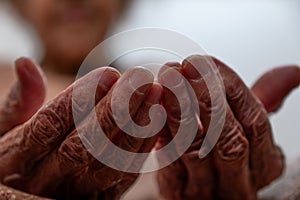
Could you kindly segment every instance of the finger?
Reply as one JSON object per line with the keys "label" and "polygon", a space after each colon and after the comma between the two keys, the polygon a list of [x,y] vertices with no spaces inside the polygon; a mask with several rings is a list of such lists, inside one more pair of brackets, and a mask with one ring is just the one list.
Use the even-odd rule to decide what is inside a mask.
{"label": "finger", "polygon": [[[140,133],[149,137],[145,138],[137,138],[126,135],[125,134],[119,142],[115,143],[120,147],[131,152],[138,153],[134,158],[127,170],[128,171],[141,172],[139,171],[148,157],[151,151],[154,147],[158,138],[162,131],[162,127],[164,126],[164,122],[165,114],[161,105],[160,105],[163,93],[163,88],[158,83],[154,83],[144,102],[143,103],[135,116],[134,120],[138,125],[143,127],[149,125],[150,125],[148,130],[146,129]],[[150,110],[153,105],[157,105],[157,109]],[[131,127],[132,132],[136,132],[135,127]],[[150,119],[149,115],[153,115],[155,119]],[[138,146],[133,145],[137,142]],[[130,122],[127,126],[131,126]],[[152,166],[149,167],[152,168]]]}
{"label": "finger", "polygon": [[169,199],[180,200],[183,198],[184,186],[185,183],[187,179],[187,177],[184,165],[181,160],[177,160],[165,168],[162,169],[157,172],[157,180],[158,182],[160,195],[165,199]]}
{"label": "finger", "polygon": [[[111,68],[102,68],[92,72],[75,83],[60,94],[55,99],[51,101],[44,107],[28,122],[18,130],[4,137],[0,142],[1,149],[0,152],[1,160],[6,162],[0,162],[0,170],[1,168],[0,178],[9,184],[13,184],[18,180],[22,180],[23,176],[29,175],[35,164],[55,148],[68,134],[71,129],[74,125],[72,109],[72,103],[76,103],[72,100],[72,96],[75,85],[80,94],[85,95],[90,92],[89,88],[97,81],[97,96],[96,102],[100,100],[103,97],[116,81],[119,77],[119,73],[115,70]],[[76,104],[79,108],[75,110],[80,110],[84,111],[92,109],[93,105],[91,105],[83,99],[77,99]],[[23,164],[19,163],[21,159]],[[8,148],[11,151],[7,151]],[[19,183],[23,185],[25,183]]]}
{"label": "finger", "polygon": [[[109,159],[113,162],[121,162],[124,166],[129,165],[133,158],[121,157],[115,151],[115,147],[107,141],[107,139],[117,145],[129,151],[137,152],[142,144],[144,139],[130,137],[121,131],[114,121],[114,116],[111,110],[111,104],[112,102],[126,106],[123,102],[126,95],[130,94],[134,91],[129,105],[130,116],[133,116],[137,123],[147,123],[148,121],[144,119],[154,101],[159,102],[161,94],[161,89],[156,87],[151,88],[152,84],[148,84],[138,89],[131,83],[143,81],[152,82],[153,78],[151,73],[141,68],[126,71],[117,83],[101,101],[95,107],[95,115],[91,112],[72,132],[64,141],[59,148],[57,152],[56,159],[57,170],[51,169],[53,173],[51,180],[44,186],[38,186],[42,189],[47,188],[45,186],[54,183],[58,177],[64,177],[69,176],[73,179],[72,184],[68,190],[76,190],[78,196],[74,197],[71,192],[68,195],[72,198],[87,198],[87,194],[97,194],[121,182],[124,172],[115,170],[104,164],[100,163],[97,159]],[[119,112],[122,112],[123,107],[119,106]],[[78,174],[78,177],[73,177],[72,174]],[[81,184],[86,182],[86,187]],[[114,93],[119,96],[113,96]],[[103,131],[104,136],[100,134]],[[87,146],[89,143],[92,147]],[[143,112],[139,112],[140,108]],[[92,156],[98,157],[94,159]]]}
{"label": "finger", "polygon": [[[249,173],[248,162],[248,143],[238,122],[237,122],[226,101],[224,99],[216,103],[221,104],[225,101],[226,109],[225,123],[221,130],[221,135],[213,151],[213,160],[210,158],[198,159],[198,152],[185,158],[190,162],[191,170],[196,171],[197,175],[193,174],[190,186],[192,190],[188,187],[187,194],[190,198],[196,199],[200,188],[202,185],[202,192],[205,197],[204,199],[211,199],[215,198],[220,199],[244,199],[254,195],[255,198],[255,192],[253,192]],[[199,102],[200,112],[200,118],[206,135],[211,121],[212,112],[220,109],[223,105],[212,105],[212,98],[217,98],[216,95],[221,96],[222,91],[215,87],[210,94],[206,81],[208,80],[212,80],[214,75],[212,71],[210,71],[211,65],[211,61],[207,57],[199,56],[193,56],[185,59],[183,66],[183,73],[189,81],[197,96]],[[208,178],[201,171],[197,172],[197,165],[205,168],[208,173]],[[211,166],[213,161],[216,169]],[[198,185],[198,188],[193,188],[193,185]],[[201,74],[198,72],[203,72],[206,71],[206,74]],[[211,137],[209,134],[205,137]],[[216,127],[218,124],[214,124]]]}
{"label": "finger", "polygon": [[[191,97],[189,93],[189,86],[184,78],[180,72],[181,69],[176,66],[171,67],[166,65],[160,70],[158,79],[160,83],[164,88],[163,104],[167,114],[167,124],[171,134],[174,138],[173,141],[179,154],[182,154],[189,148],[195,137],[199,127],[194,108],[193,96]],[[190,134],[184,134],[188,132]]]}
{"label": "finger", "polygon": [[[141,138],[149,133],[143,132],[138,133],[137,130],[130,130],[132,129],[134,122],[140,126],[148,125],[149,119],[149,110],[153,103],[151,100],[155,101],[159,101],[161,90],[157,87],[153,87],[153,75],[148,71],[142,68],[136,68],[126,72],[121,78],[115,88],[111,91],[109,93],[106,98],[97,105],[96,110],[98,120],[103,132],[107,138],[100,138],[104,136],[98,135],[84,136],[86,141],[94,140],[98,140],[96,144],[104,147],[103,149],[95,148],[95,152],[92,154],[101,155],[101,159],[105,160],[110,163],[113,163],[121,168],[125,168],[134,157],[120,157],[119,148],[132,152],[137,152],[145,139]],[[117,105],[115,112],[112,111],[113,104]],[[133,137],[128,134],[136,134],[140,137]],[[143,83],[148,83],[138,88],[137,86]],[[99,164],[96,160],[95,165],[97,169]],[[116,124],[116,120],[121,121],[121,124]],[[122,132],[125,127],[128,133]],[[129,97],[130,101],[125,102]]]}
{"label": "finger", "polygon": [[[151,107],[156,104],[159,104],[161,99],[162,93],[162,88],[158,84],[154,84],[150,90],[148,94],[140,106],[137,112],[134,116],[133,121],[142,127],[150,125],[149,130],[145,129],[139,133],[141,137],[136,137],[131,136],[122,131],[119,132],[117,137],[111,139],[115,146],[110,145],[106,147],[104,151],[101,152],[101,157],[105,159],[107,157],[110,161],[119,171],[119,173],[128,172],[139,173],[152,148],[153,148],[158,136],[157,131],[159,131],[156,127],[161,127],[161,123],[163,120],[163,116],[162,112],[159,108],[154,115],[156,119],[154,122],[150,120],[149,116]],[[99,168],[99,162],[95,161],[90,164],[90,169],[97,169],[97,171],[105,176],[107,170],[103,170],[103,168]],[[138,132],[135,127],[132,126],[132,122],[131,121],[125,126],[129,126],[130,133],[134,132]],[[121,149],[134,153],[138,154],[125,154],[119,150]],[[97,181],[101,180],[102,181],[106,179],[105,177],[98,178],[97,177]],[[142,136],[148,136],[149,134],[153,136],[147,138],[143,138]],[[96,166],[98,167],[91,167]]]}
{"label": "finger", "polygon": [[[149,123],[147,113],[149,113],[149,104],[155,104],[160,103],[161,97],[163,92],[161,86],[155,83],[151,89],[145,101],[139,110],[135,118],[135,120],[138,124],[142,126]],[[109,189],[104,191],[103,195],[104,199],[120,199],[123,194],[132,186],[138,177],[139,173],[125,173],[122,178],[121,182]],[[161,130],[157,135],[144,139],[142,144],[138,152],[139,154],[135,157],[133,161],[131,161],[131,165],[128,169],[132,171],[132,169],[139,169],[143,166],[145,161],[148,157],[148,153],[152,150],[157,141],[158,136],[161,135]],[[163,116],[160,111],[157,116],[162,122]],[[152,169],[155,163],[150,163],[153,164],[149,167]],[[148,166],[144,166],[146,170],[149,169]],[[125,139],[125,148],[127,143]],[[146,123],[142,121],[147,120]],[[156,128],[153,129],[156,130]]]}
{"label": "finger", "polygon": [[231,112],[230,108],[228,108],[225,125],[223,131],[214,151],[214,162],[216,166],[218,173],[218,199],[238,199],[256,199],[256,188],[252,184],[251,176],[249,168],[249,146],[248,141],[244,134],[240,125],[236,120]]}
{"label": "finger", "polygon": [[264,74],[256,82],[252,88],[252,91],[256,96],[261,101],[268,112],[275,112],[279,109],[282,104],[284,100],[291,91],[299,86],[300,82],[300,66],[288,66],[286,67],[279,67],[271,70]]}
{"label": "finger", "polygon": [[19,58],[15,63],[15,68],[18,80],[11,89],[11,90],[4,102],[0,104],[0,136],[4,135],[7,131],[20,124],[28,120],[41,106],[45,98],[46,91],[45,84],[45,79],[43,73],[39,67],[30,60],[26,58]]}
{"label": "finger", "polygon": [[282,153],[280,149],[274,145],[271,127],[267,114],[263,106],[238,76],[231,69],[221,62],[214,58],[214,61],[218,67],[223,79],[224,84],[228,101],[235,116],[242,126],[250,143],[250,156],[251,158],[250,165],[254,183],[258,189],[262,188],[278,177],[282,173],[284,166],[284,161]]}
{"label": "finger", "polygon": [[[165,126],[158,140],[155,149],[160,150],[171,142],[176,134],[181,120],[181,111],[179,102],[175,95],[171,90],[176,89],[179,94],[179,91],[184,91],[185,95],[189,97],[189,95],[185,89],[186,88],[182,81],[181,84],[177,82],[181,82],[181,75],[176,73],[181,71],[181,63],[166,63],[163,67],[160,72],[160,82],[168,86],[172,86],[170,88],[164,87],[164,94],[163,103],[168,115],[167,126]],[[184,164],[180,159],[173,161],[172,160],[179,157],[175,143],[171,144],[171,148],[164,150],[160,157],[157,158],[159,165],[164,165],[164,163],[168,162],[173,162],[169,165],[168,165],[157,172],[157,179],[159,186],[159,190],[162,197],[166,199],[171,199],[178,200],[183,198],[184,189],[187,179],[188,175]],[[192,106],[187,102],[185,106],[186,107]],[[168,72],[168,68],[171,68],[171,71]],[[172,72],[172,70],[177,70]],[[189,98],[185,98],[188,99],[189,102]],[[191,108],[189,108],[191,112]]]}
{"label": "finger", "polygon": [[[176,170],[180,175],[184,170],[179,168],[183,165],[186,171],[186,177],[183,179],[181,184],[177,183],[179,181],[173,180],[180,188],[183,183],[184,185],[184,191],[182,191],[181,197],[191,199],[196,198],[200,196],[205,199],[210,199],[212,194],[210,190],[212,190],[213,180],[212,182],[213,176],[211,161],[209,157],[202,160],[199,160],[198,153],[203,141],[203,137],[204,137],[197,119],[195,108],[199,106],[194,104],[199,102],[197,100],[189,91],[193,89],[188,87],[188,83],[184,82],[184,85],[177,85],[177,87],[172,87],[170,91],[165,89],[164,104],[168,114],[168,127],[173,136],[175,135],[179,126],[184,126],[184,136],[187,137],[195,136],[189,142],[187,151],[181,156],[182,164],[176,162],[170,167],[165,169],[166,177],[169,171],[175,172]],[[176,78],[176,74],[168,71],[161,77],[165,78],[164,82],[167,82]],[[173,91],[177,92],[178,96],[174,97]],[[180,106],[179,101],[183,102]],[[178,144],[176,144],[176,148],[178,149]],[[166,153],[170,156],[170,152]],[[186,137],[182,140],[185,141]],[[178,69],[178,67],[174,67]]]}
{"label": "finger", "polygon": [[[169,165],[157,171],[157,179],[159,187],[159,191],[161,195],[164,199],[170,199],[179,200],[183,198],[184,187],[186,183],[187,179],[187,173],[186,169],[184,165],[180,159],[179,159],[174,162],[173,162]],[[173,138],[168,128],[169,127],[165,127],[162,132],[158,140],[155,148],[158,150],[169,144],[169,143]],[[174,156],[178,156],[177,153],[175,145],[173,145],[173,148],[168,151],[164,151],[163,157],[159,157],[157,158],[159,163],[163,160],[168,160]]]}
{"label": "finger", "polygon": [[[143,155],[142,153],[149,153],[153,147],[156,141],[157,136],[149,137],[150,138],[133,137],[120,130],[119,131],[116,138],[110,138],[111,140],[116,146],[114,147],[110,145],[106,147],[104,151],[101,152],[101,159],[109,158],[113,166],[118,168],[118,171],[112,169],[108,166],[103,167],[103,164],[101,164],[96,160],[90,163],[90,173],[94,174],[93,178],[98,187],[101,183],[101,185],[106,182],[109,187],[117,184],[118,182],[123,180],[123,178],[113,182],[110,177],[107,176],[108,173],[115,174],[122,174],[124,178],[129,174],[123,172],[133,172],[138,173],[147,157],[147,154]],[[139,107],[134,115],[133,121],[142,127],[147,125],[151,123],[149,117],[149,111],[152,106],[160,103],[161,98],[162,94],[162,88],[158,85],[153,85],[148,94]],[[159,126],[156,122],[160,123],[162,116],[159,110],[155,115],[158,120],[150,126]],[[150,130],[138,133],[145,136],[149,135],[150,131],[157,129],[153,127]],[[140,153],[138,155],[130,154],[123,154],[120,149],[134,153]],[[133,132],[138,131],[133,128],[128,128]],[[130,122],[126,125],[131,127],[132,123]],[[140,104],[139,101],[135,101],[135,103]],[[106,187],[103,185],[102,189]],[[114,177],[121,176],[119,175]]]}
{"label": "finger", "polygon": [[[159,84],[155,83],[151,88],[148,93],[146,97],[142,103],[134,116],[133,120],[130,120],[126,125],[131,134],[134,132],[138,133],[136,138],[123,132],[121,138],[115,141],[116,145],[121,148],[131,152],[140,152],[141,150],[146,152],[152,149],[156,140],[158,136],[157,136],[160,130],[160,127],[163,127],[162,120],[163,117],[162,108],[160,105],[161,97],[162,99],[163,89]],[[148,129],[145,129],[140,133],[133,124],[135,123],[141,127],[145,127],[149,124]],[[151,113],[157,119],[151,121],[150,117]],[[156,109],[151,110],[153,105],[157,105]],[[149,142],[145,142],[146,139]],[[144,143],[144,145],[140,145]]]}

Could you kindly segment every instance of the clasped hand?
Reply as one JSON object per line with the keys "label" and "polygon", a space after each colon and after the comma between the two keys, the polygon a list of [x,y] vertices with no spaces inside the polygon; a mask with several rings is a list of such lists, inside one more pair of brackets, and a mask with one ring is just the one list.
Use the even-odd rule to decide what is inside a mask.
{"label": "clasped hand", "polygon": [[[284,167],[284,157],[280,149],[274,144],[271,128],[266,111],[273,112],[280,106],[284,98],[291,90],[300,84],[300,68],[295,66],[276,69],[262,76],[250,91],[241,80],[228,66],[213,58],[200,56],[191,56],[182,63],[170,63],[162,68],[157,84],[150,72],[142,68],[130,69],[122,75],[114,68],[99,68],[84,76],[42,107],[45,95],[45,83],[41,70],[28,59],[19,59],[16,63],[17,82],[0,108],[0,183],[33,194],[51,198],[76,199],[118,199],[134,182],[139,174],[118,171],[106,166],[93,157],[82,143],[78,134],[78,128],[91,135],[95,134],[97,130],[95,122],[99,123],[107,136],[113,143],[125,150],[136,153],[150,152],[154,148],[159,149],[170,142],[176,134],[179,124],[183,121],[189,125],[199,127],[197,134],[191,146],[177,161],[157,172],[161,195],[167,199],[256,199],[257,191],[271,182],[281,174]],[[209,125],[212,108],[208,90],[203,77],[194,69],[208,65],[209,61],[216,64],[225,87],[226,103],[225,123],[219,139],[211,152],[204,159],[199,159],[198,154]],[[141,126],[149,125],[149,111],[152,105],[161,104],[167,113],[167,122],[163,129],[155,136],[148,138],[136,138],[127,134],[116,125],[111,108],[111,102],[118,104],[120,113],[124,112],[128,106],[130,115],[135,123]],[[82,95],[89,94],[92,81],[99,80],[95,97],[95,105],[88,104],[83,98],[72,102],[72,93],[75,88]],[[187,111],[182,121],[180,106],[173,93],[162,86],[165,81],[182,95]],[[84,115],[75,129],[72,112],[74,107]],[[139,157],[126,160],[129,165],[133,164],[141,167],[145,159]],[[109,153],[112,159],[119,159],[116,152],[110,152],[108,147],[98,152],[102,154]],[[191,102],[190,92],[186,85],[189,84],[196,95],[197,102]],[[193,111],[193,103],[200,107],[200,122]],[[133,93],[129,105],[123,105],[127,93]],[[151,83],[137,88],[143,81]],[[97,119],[93,119],[91,112],[96,112]],[[162,119],[163,114],[157,113],[157,117]],[[182,75],[186,81],[182,81],[178,74]],[[180,147],[174,147],[174,153]],[[184,133],[189,135],[189,129]],[[130,127],[130,121],[126,125]]]}

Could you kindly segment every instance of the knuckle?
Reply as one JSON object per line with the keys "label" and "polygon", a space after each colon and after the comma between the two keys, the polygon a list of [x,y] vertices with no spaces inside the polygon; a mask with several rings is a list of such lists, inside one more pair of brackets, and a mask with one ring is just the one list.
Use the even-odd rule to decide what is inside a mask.
{"label": "knuckle", "polygon": [[271,134],[271,130],[270,123],[268,118],[263,110],[258,110],[260,111],[256,112],[254,116],[244,123],[244,125],[245,131],[246,131],[249,138],[254,144],[262,142]]}
{"label": "knuckle", "polygon": [[[72,99],[72,111],[73,111],[75,116],[86,116],[91,109],[93,105],[92,102],[91,98],[86,98],[88,96],[80,92],[80,96],[75,94]],[[86,89],[85,91],[87,91]],[[82,98],[83,96],[84,98]],[[86,100],[88,99],[88,101]]]}
{"label": "knuckle", "polygon": [[35,142],[36,143],[46,147],[47,146],[56,142],[58,138],[62,138],[62,133],[66,131],[66,126],[58,115],[50,109],[46,110],[41,112],[28,127],[31,130],[27,131],[26,131],[29,135],[29,139]]}
{"label": "knuckle", "polygon": [[89,160],[89,155],[85,148],[84,148],[80,139],[77,135],[76,136],[75,134],[70,137],[67,138],[58,149],[59,157],[64,164],[70,166],[74,167],[78,167],[86,165],[88,160]]}
{"label": "knuckle", "polygon": [[[247,98],[248,93],[245,88],[240,86],[241,85],[236,84],[231,84],[231,85],[227,87],[226,92],[230,97],[232,105],[238,103],[242,105],[243,105],[247,102],[244,101],[249,98]],[[235,83],[238,81],[234,81],[238,78],[234,78],[234,79],[233,82]],[[243,106],[243,108],[247,108],[247,106]]]}
{"label": "knuckle", "polygon": [[[119,130],[115,120],[116,116],[113,114],[109,100],[107,100],[103,103],[105,104],[101,104],[96,107],[96,113],[98,121],[96,120],[99,124],[101,127],[103,131],[107,136],[109,138],[113,135]],[[94,124],[95,127],[98,127],[97,124]],[[96,129],[92,129],[97,131],[98,128],[94,128]],[[94,119],[93,121],[95,121]]]}
{"label": "knuckle", "polygon": [[234,127],[228,133],[224,134],[223,135],[220,139],[217,144],[217,152],[219,157],[222,160],[229,162],[236,161],[243,159],[247,154],[249,148],[249,144],[247,139],[243,135],[238,125]]}
{"label": "knuckle", "polygon": [[84,116],[94,108],[98,101],[100,101],[117,80],[120,76],[118,71],[107,67],[103,67],[95,70],[91,72],[87,75],[77,81],[73,84],[72,95],[72,102],[73,110],[76,114]]}
{"label": "knuckle", "polygon": [[73,120],[71,104],[70,99],[70,93],[66,91],[66,94],[63,94],[56,98],[55,101],[52,101],[48,104],[40,111],[34,117],[25,127],[26,142],[34,141],[36,143],[45,147],[50,146],[54,144],[58,141],[61,140],[64,135],[68,130],[71,125],[73,124]]}
{"label": "knuckle", "polygon": [[224,91],[221,91],[219,87],[217,86],[212,86],[212,87],[209,91],[207,88],[201,91],[201,95],[200,93],[198,98],[200,109],[200,110],[205,113],[211,113],[215,111],[217,112],[221,110],[222,110],[223,106],[228,104],[227,103],[225,97]]}
{"label": "knuckle", "polygon": [[121,126],[125,126],[130,119],[134,114],[139,106],[136,106],[141,104],[141,98],[134,95],[130,98],[128,95],[127,97],[125,93],[121,93],[117,94],[118,93],[113,93],[113,94],[110,102],[110,98],[107,99],[107,101],[106,105],[108,109],[106,109],[106,113],[108,118],[111,119],[112,124],[116,123]]}

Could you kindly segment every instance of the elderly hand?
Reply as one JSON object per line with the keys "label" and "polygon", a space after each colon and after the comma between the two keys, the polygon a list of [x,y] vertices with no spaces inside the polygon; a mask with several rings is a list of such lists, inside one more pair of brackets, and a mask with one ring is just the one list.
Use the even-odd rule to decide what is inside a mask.
{"label": "elderly hand", "polygon": [[[28,193],[50,198],[77,199],[118,199],[127,188],[135,181],[137,174],[121,172],[108,167],[96,160],[86,149],[82,143],[78,134],[78,128],[89,136],[95,134],[97,130],[96,122],[100,124],[107,137],[119,147],[132,152],[147,152],[151,150],[156,141],[156,137],[144,139],[131,137],[125,133],[115,124],[111,109],[111,101],[119,105],[118,110],[122,113],[127,105],[123,104],[125,93],[134,92],[129,105],[130,114],[135,122],[142,126],[149,123],[148,113],[151,106],[160,102],[162,89],[158,84],[148,84],[136,89],[137,84],[142,81],[153,83],[153,77],[151,73],[141,68],[137,68],[129,70],[121,76],[114,68],[101,68],[93,71],[77,81],[44,106],[37,113],[36,111],[41,105],[45,94],[44,83],[41,73],[33,63],[27,59],[20,59],[16,66],[19,81],[7,98],[6,103],[1,107],[0,122],[1,131],[0,146],[0,182],[6,185]],[[95,97],[95,106],[85,102],[85,98],[76,99],[75,110],[83,114],[79,125],[75,128],[72,112],[72,93],[75,87],[78,93],[83,96],[88,95],[90,91],[92,80],[99,80]],[[115,152],[111,152],[108,146],[97,153],[111,155],[111,159],[124,159],[128,165],[141,165],[142,161],[129,158],[121,158],[115,157]],[[94,106],[97,118],[93,120],[92,110]],[[113,97],[112,92],[117,95]]]}
{"label": "elderly hand", "polygon": [[[162,72],[163,76],[159,79],[162,83],[167,81],[172,84],[174,89],[179,91],[180,99],[184,99],[185,111],[181,113],[179,104],[173,93],[165,88],[163,102],[168,114],[167,124],[157,146],[158,149],[167,144],[174,137],[181,122],[186,123],[185,127],[192,127],[198,126],[198,132],[190,148],[174,163],[158,171],[158,180],[162,196],[166,199],[238,199],[256,199],[257,191],[270,183],[282,173],[284,166],[284,157],[280,149],[274,144],[271,128],[266,110],[270,112],[277,109],[285,97],[291,90],[299,85],[300,79],[300,67],[294,66],[276,69],[264,75],[254,86],[251,92],[241,80],[228,66],[213,58],[200,56],[193,56],[186,59],[181,66],[179,63],[168,63],[169,68]],[[204,159],[199,159],[198,154],[210,122],[211,112],[218,110],[221,106],[212,107],[210,95],[221,96],[220,93],[210,94],[204,81],[211,77],[211,72],[201,76],[194,68],[204,70],[210,68],[210,63],[215,63],[223,80],[226,97],[226,111],[225,122],[220,137],[212,151]],[[180,72],[188,81],[195,93],[198,101],[195,106],[199,106],[201,125],[195,115],[191,98],[185,83],[173,70]],[[185,134],[190,134],[188,128]],[[175,146],[175,151],[180,147]],[[183,119],[179,116],[183,114]]]}

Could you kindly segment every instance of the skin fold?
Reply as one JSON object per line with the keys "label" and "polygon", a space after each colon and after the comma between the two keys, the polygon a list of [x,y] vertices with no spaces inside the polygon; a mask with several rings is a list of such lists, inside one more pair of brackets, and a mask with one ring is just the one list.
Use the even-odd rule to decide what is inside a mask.
{"label": "skin fold", "polygon": [[[130,114],[138,125],[144,126],[149,123],[149,110],[152,104],[162,103],[168,113],[167,124],[158,135],[147,139],[136,138],[129,136],[117,127],[113,120],[110,105],[111,101],[120,101],[124,91],[131,91],[136,89],[134,83],[138,84],[142,79],[153,83],[153,77],[151,73],[141,68],[132,69],[121,75],[113,68],[102,68],[95,70],[77,81],[41,108],[44,91],[44,79],[41,72],[34,63],[24,58],[15,63],[18,81],[22,86],[12,88],[10,93],[25,94],[33,88],[39,95],[31,97],[25,96],[21,99],[19,95],[8,95],[6,102],[10,100],[16,102],[11,109],[6,109],[6,115],[25,120],[25,124],[13,118],[8,121],[6,127],[11,127],[10,131],[3,131],[0,140],[0,179],[3,184],[28,193],[50,198],[69,199],[118,199],[134,182],[139,174],[119,172],[100,163],[86,150],[78,136],[78,129],[85,130],[86,134],[93,135],[97,130],[93,117],[90,112],[93,106],[81,99],[75,104],[82,105],[75,110],[82,113],[83,117],[77,129],[74,128],[72,109],[72,92],[76,86],[82,95],[86,95],[89,90],[89,80],[100,79],[97,89],[95,109],[98,121],[111,141],[123,149],[133,152],[149,152],[153,147],[160,148],[168,143],[177,131],[181,113],[178,102],[172,92],[156,83],[146,85],[135,91],[129,105]],[[263,99],[271,98],[276,105],[284,99],[284,94],[288,94],[291,90],[299,85],[299,66],[290,66],[276,69],[263,75],[256,83],[253,91],[247,88],[240,78],[227,66],[215,58],[199,56],[191,56],[182,63],[169,63],[161,69],[158,82],[163,83],[180,92],[180,98],[184,100],[185,109],[183,114],[187,135],[189,127],[198,127],[198,132],[194,141],[187,151],[176,161],[158,172],[158,182],[162,196],[166,199],[231,199],[256,199],[257,191],[267,185],[281,174],[284,167],[284,158],[280,150],[274,143],[266,109],[274,107],[272,103],[267,103]],[[210,121],[211,104],[207,88],[201,76],[196,73],[194,67],[206,67],[209,62],[214,62],[218,68],[224,83],[227,107],[225,124],[220,137],[212,152],[206,158],[198,159],[198,151],[203,141],[207,127]],[[276,80],[276,76],[282,76],[285,71],[281,87],[269,87],[274,91],[272,96],[263,90],[265,81],[271,82]],[[127,159],[128,167],[132,164],[141,166],[146,158]],[[201,114],[199,120],[193,113],[194,105],[199,106]],[[197,98],[197,102],[190,102],[190,89],[194,90]],[[174,146],[173,150],[165,155],[166,159],[176,153],[180,146]],[[110,155],[115,159],[122,159],[108,149],[101,152]],[[35,77],[29,77],[25,71],[36,73]],[[124,109],[123,102],[119,102],[120,113]],[[113,99],[113,90],[121,96]],[[188,82],[182,81],[179,73],[183,75]],[[282,95],[276,96],[276,91],[280,90]],[[187,88],[185,84],[190,84],[192,88]],[[29,101],[34,97],[37,101]],[[38,110],[34,115],[32,110]],[[257,93],[262,102],[257,98]],[[22,106],[24,101],[27,106]]]}
{"label": "skin fold", "polygon": [[[149,152],[153,147],[160,148],[168,143],[174,136],[178,127],[180,112],[176,98],[172,93],[158,83],[146,85],[133,95],[129,110],[134,121],[141,126],[149,123],[148,113],[151,105],[162,103],[168,114],[167,124],[158,136],[145,139],[132,138],[117,127],[112,117],[110,101],[111,103],[113,90],[118,94],[115,101],[121,105],[119,109],[124,110],[122,99],[124,93],[134,89],[128,80],[135,73],[135,80],[146,79],[153,83],[153,77],[141,68],[121,74],[112,68],[96,70],[79,80],[59,94],[59,89],[51,93],[55,98],[43,106],[46,90],[45,78],[41,70],[31,61],[23,58],[17,61],[15,68],[18,80],[4,101],[0,103],[0,183],[8,186],[0,187],[0,200],[2,196],[1,189],[15,191],[16,198],[25,199],[18,194],[34,199],[39,198],[15,190],[50,198],[67,199],[118,199],[134,182],[138,175],[116,171],[100,163],[89,154],[81,142],[71,114],[72,109],[71,98],[74,87],[78,87],[83,97],[90,93],[90,81],[101,77],[95,98],[96,106],[79,100],[77,109],[83,116],[78,128],[91,137],[98,130],[92,122],[98,120],[112,142],[126,150],[134,152]],[[227,99],[226,122],[219,141],[211,153],[202,160],[198,159],[198,151],[202,143],[210,118],[211,109],[206,86],[195,73],[189,62],[201,67],[207,60],[200,56],[192,56],[183,63],[169,63],[169,67],[177,71],[177,75],[171,70],[162,69],[159,83],[166,82],[180,93],[186,107],[184,115],[187,138],[192,127],[198,128],[197,136],[187,152],[171,165],[158,172],[158,180],[162,196],[167,199],[231,199],[256,199],[256,192],[281,174],[283,167],[283,156],[278,147],[274,144],[266,111],[274,112],[291,90],[299,85],[299,66],[287,66],[283,68],[277,68],[263,75],[254,85],[252,90],[248,89],[236,74],[224,64],[213,58],[209,59],[217,64],[224,82]],[[54,89],[58,79],[51,82],[51,77],[60,77],[60,81],[66,83],[66,74],[71,74],[73,79],[84,58],[95,46],[105,39],[115,21],[120,17],[129,1],[117,0],[82,0],[78,1],[44,0],[10,0],[11,4],[17,14],[35,29],[41,41],[45,54],[41,61],[41,65],[49,80],[49,90]],[[134,165],[141,166],[145,158],[118,158],[116,152],[110,152],[108,147],[100,155],[108,155],[125,163],[129,166]],[[191,84],[197,96],[198,102],[190,102],[186,84]],[[172,152],[166,152],[165,159],[176,154],[181,145],[175,145]],[[199,106],[201,113],[200,119],[191,114],[195,106]],[[178,72],[185,76],[189,82],[181,82]],[[97,114],[97,120],[90,113],[93,105]]]}
{"label": "skin fold", "polygon": [[[270,111],[274,111],[274,105],[282,102],[286,94],[299,85],[300,69],[298,66],[289,66],[282,68],[278,68],[263,75],[256,83],[253,90],[248,89],[240,78],[227,66],[215,58],[199,56],[191,56],[185,60],[182,64],[176,63],[170,63],[166,65],[184,75],[193,89],[197,97],[200,111],[200,125],[190,109],[189,121],[200,126],[196,137],[190,149],[183,154],[177,161],[169,166],[162,169],[158,172],[158,181],[162,196],[166,199],[209,199],[257,199],[257,191],[270,183],[275,179],[281,175],[284,168],[284,157],[280,149],[274,143],[271,129],[266,110]],[[210,121],[211,103],[207,87],[204,81],[205,78],[209,79],[211,74],[207,74],[203,78],[195,69],[208,67],[212,62],[216,65],[223,80],[226,94],[227,108],[225,122],[221,135],[216,145],[213,150],[209,155],[202,159],[198,159],[198,152],[203,142],[204,137]],[[177,101],[172,101],[172,96],[171,92],[164,92],[163,104],[168,114],[168,124],[157,148],[166,145],[176,133],[179,124],[181,120],[185,122],[186,118],[180,119],[180,109]],[[187,90],[182,86],[177,86],[179,90]],[[255,96],[257,93],[262,102]],[[194,104],[187,100],[186,104]],[[266,86],[266,82],[271,83]],[[271,102],[266,100],[271,98]],[[281,79],[277,79],[280,75]],[[273,93],[269,92],[270,89]]]}
{"label": "skin fold", "polygon": [[[121,76],[115,69],[109,68],[101,68],[90,73],[69,87],[55,98],[42,107],[31,119],[24,124],[6,132],[0,141],[0,179],[3,184],[23,191],[28,193],[50,198],[77,199],[118,199],[129,186],[135,181],[137,174],[131,174],[117,171],[105,166],[99,162],[89,154],[81,142],[76,129],[74,127],[72,112],[72,92],[75,86],[83,94],[89,91],[89,80],[100,78],[97,90],[96,101],[96,111],[99,122],[107,134],[107,137],[114,141],[125,150],[132,150],[135,152],[147,152],[151,150],[155,144],[156,138],[140,139],[130,138],[118,128],[112,120],[110,104],[113,90],[118,94],[123,95],[122,91],[129,91],[137,89],[133,84],[146,79],[149,83],[153,82],[153,77],[151,73],[141,68],[130,70]],[[162,88],[156,84],[148,84],[135,91],[130,108],[130,112],[137,124],[147,124],[150,120],[145,116],[149,111],[151,105],[159,103],[162,92]],[[91,124],[91,120],[89,113],[93,106],[84,102],[75,102],[80,105],[80,109],[86,116],[82,120],[78,128],[87,130],[87,134],[93,134],[93,131],[97,131],[95,124]],[[144,160],[137,160],[127,160],[128,163],[138,163],[142,164]],[[123,99],[116,98],[116,102]],[[113,159],[118,159],[112,155]]]}
{"label": "skin fold", "polygon": [[0,125],[0,136],[1,136],[16,125],[21,124],[28,120],[40,107],[44,101],[46,93],[45,84],[45,79],[43,74],[41,70],[35,66],[36,65],[27,59],[21,58],[16,61],[15,69],[18,79],[18,80],[12,87],[11,91],[8,96],[5,100],[5,102],[1,102],[0,107]]}

